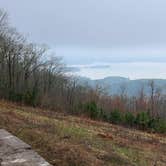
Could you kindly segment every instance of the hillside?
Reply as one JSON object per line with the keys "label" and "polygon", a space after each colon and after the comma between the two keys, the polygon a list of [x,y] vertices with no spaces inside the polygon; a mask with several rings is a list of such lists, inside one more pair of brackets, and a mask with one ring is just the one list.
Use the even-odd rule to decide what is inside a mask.
{"label": "hillside", "polygon": [[[103,79],[93,80],[92,80],[88,78],[80,77],[78,77],[79,83],[83,84],[87,84],[91,86],[91,87],[95,87],[98,85],[102,87],[106,88],[106,89],[110,95],[120,95],[123,87],[124,90],[125,89],[126,94],[129,96],[137,96],[139,93],[142,87],[144,88],[144,93],[147,95],[149,95],[150,91],[149,82],[153,80],[151,79],[141,79],[131,80],[128,78],[122,77],[118,77],[118,76],[116,77],[107,77]],[[162,90],[162,93],[166,93],[165,89],[166,85],[166,80],[164,79],[153,79],[154,83],[156,89],[158,89]]]}
{"label": "hillside", "polygon": [[119,166],[131,166],[129,165],[138,166],[166,166],[166,135],[152,134],[122,127],[106,123],[94,121],[84,118],[80,118],[46,110],[30,108],[32,107],[19,106],[15,104],[3,101],[0,101],[0,128],[6,129],[30,145],[42,156],[48,161],[55,166]]}

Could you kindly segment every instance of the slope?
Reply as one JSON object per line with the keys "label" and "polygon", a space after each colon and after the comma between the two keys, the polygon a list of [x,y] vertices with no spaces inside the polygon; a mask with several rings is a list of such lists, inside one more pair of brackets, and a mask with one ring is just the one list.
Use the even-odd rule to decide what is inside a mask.
{"label": "slope", "polygon": [[125,128],[123,127],[101,122],[94,121],[82,117],[80,118],[50,111],[49,110],[37,109],[25,106],[21,106],[4,101],[0,101],[0,128],[6,129],[24,141],[32,146],[34,150],[35,150],[48,161],[55,166],[119,166],[133,166],[149,166],[153,165],[162,166],[166,165],[166,135],[153,134]]}

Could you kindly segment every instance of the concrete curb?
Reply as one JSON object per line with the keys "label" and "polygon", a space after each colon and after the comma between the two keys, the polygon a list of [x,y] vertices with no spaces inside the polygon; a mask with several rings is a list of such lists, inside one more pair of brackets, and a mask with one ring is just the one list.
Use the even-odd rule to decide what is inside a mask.
{"label": "concrete curb", "polygon": [[47,162],[40,156],[34,151],[32,150],[31,146],[30,146],[22,141],[5,130],[1,129],[0,130],[0,166],[52,166]]}

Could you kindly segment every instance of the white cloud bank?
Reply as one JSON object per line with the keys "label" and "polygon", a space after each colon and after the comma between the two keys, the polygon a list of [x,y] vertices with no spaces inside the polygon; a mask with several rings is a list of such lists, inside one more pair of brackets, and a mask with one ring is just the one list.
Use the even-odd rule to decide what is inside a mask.
{"label": "white cloud bank", "polygon": [[111,76],[119,76],[126,77],[131,79],[135,79],[150,78],[166,79],[166,63],[145,62],[140,62],[142,63],[136,62],[132,62],[134,63],[106,63],[102,64],[102,63],[87,65],[71,65],[71,67],[75,67],[80,69],[79,71],[75,72],[72,73],[72,74],[90,78],[93,79],[100,79]]}

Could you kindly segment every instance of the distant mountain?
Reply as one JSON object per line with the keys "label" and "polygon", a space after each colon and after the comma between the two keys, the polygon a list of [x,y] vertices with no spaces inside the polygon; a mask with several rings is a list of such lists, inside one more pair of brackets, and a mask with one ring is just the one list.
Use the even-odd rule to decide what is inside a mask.
{"label": "distant mountain", "polygon": [[146,95],[149,95],[150,93],[150,88],[149,83],[153,80],[154,82],[155,90],[161,90],[162,93],[166,94],[166,79],[143,79],[131,80],[128,78],[122,77],[118,77],[118,76],[116,77],[107,77],[103,79],[93,80],[90,79],[85,77],[78,77],[79,83],[88,85],[87,84],[92,87],[95,88],[97,85],[102,87],[105,88],[110,95],[120,95],[122,92],[123,90],[129,96],[137,96],[142,88],[144,88],[144,91]]}
{"label": "distant mountain", "polygon": [[65,67],[65,72],[79,72],[80,70],[80,68],[76,67]]}

